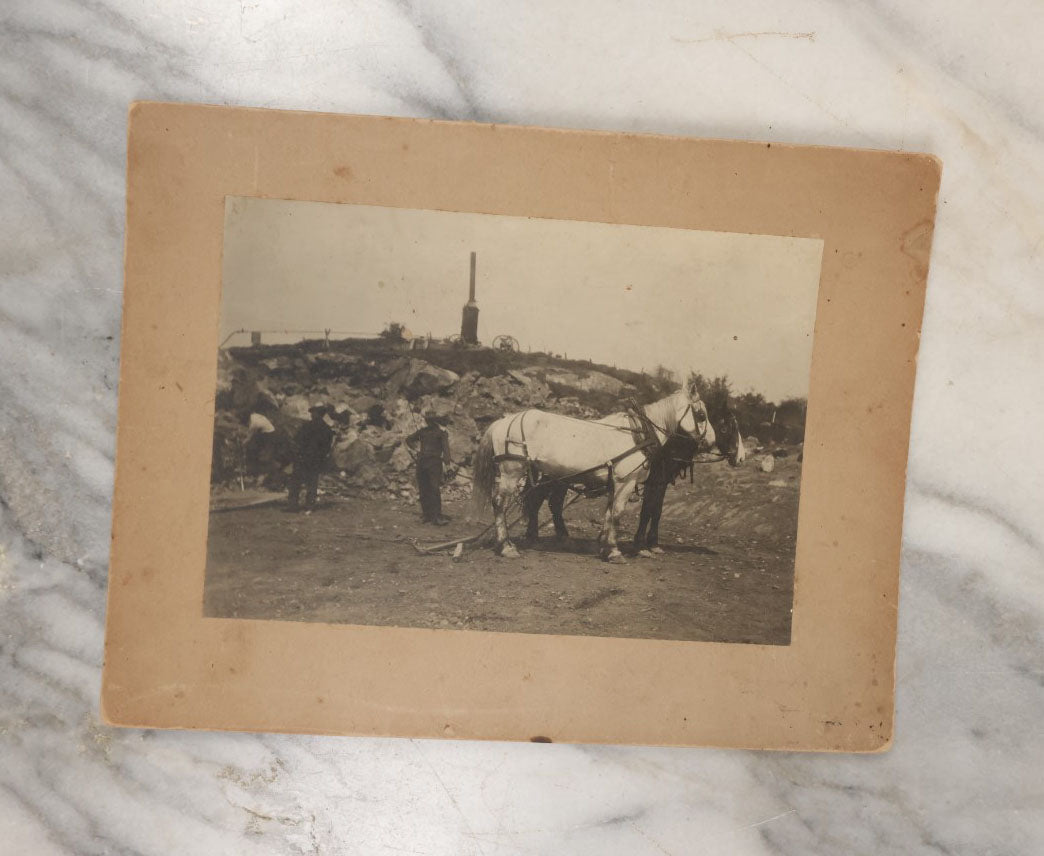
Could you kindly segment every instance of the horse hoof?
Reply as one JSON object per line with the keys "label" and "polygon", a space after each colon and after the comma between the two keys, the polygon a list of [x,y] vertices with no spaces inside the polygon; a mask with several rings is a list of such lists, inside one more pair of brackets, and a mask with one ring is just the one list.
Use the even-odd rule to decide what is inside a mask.
{"label": "horse hoof", "polygon": [[614,550],[605,557],[606,562],[613,564],[625,564],[627,561],[619,550]]}
{"label": "horse hoof", "polygon": [[664,549],[658,546],[656,546],[649,548],[649,553],[656,555],[662,555],[666,552]]}
{"label": "horse hoof", "polygon": [[646,558],[650,559],[654,557],[654,555],[652,551],[648,549],[640,549],[636,555],[641,558]]}
{"label": "horse hoof", "polygon": [[516,559],[521,558],[521,555],[515,546],[509,544],[504,546],[501,550],[500,553],[501,558]]}

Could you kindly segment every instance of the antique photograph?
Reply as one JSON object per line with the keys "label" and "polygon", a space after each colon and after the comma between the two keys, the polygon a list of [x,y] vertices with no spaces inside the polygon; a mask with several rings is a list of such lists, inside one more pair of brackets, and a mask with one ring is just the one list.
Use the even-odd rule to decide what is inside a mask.
{"label": "antique photograph", "polygon": [[231,196],[226,202],[204,616],[420,628],[789,645],[807,397],[823,243],[819,239]]}

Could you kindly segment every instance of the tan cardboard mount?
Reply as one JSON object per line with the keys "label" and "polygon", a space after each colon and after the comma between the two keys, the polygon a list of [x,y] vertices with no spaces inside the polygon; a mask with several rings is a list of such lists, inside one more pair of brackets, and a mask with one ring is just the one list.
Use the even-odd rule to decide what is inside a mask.
{"label": "tan cardboard mount", "polygon": [[[102,702],[103,717],[110,724],[147,727],[846,751],[882,751],[892,739],[897,596],[905,476],[914,374],[940,171],[936,157],[917,154],[449,122],[137,102],[130,111],[124,304],[116,482]],[[787,647],[218,619],[202,617],[225,201],[228,195],[485,213],[818,238],[825,241],[815,334],[798,530],[792,643]]]}

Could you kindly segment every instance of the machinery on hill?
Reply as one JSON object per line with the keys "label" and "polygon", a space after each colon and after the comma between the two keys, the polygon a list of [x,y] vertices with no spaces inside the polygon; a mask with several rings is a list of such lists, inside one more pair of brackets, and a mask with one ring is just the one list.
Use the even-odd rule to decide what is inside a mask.
{"label": "machinery on hill", "polygon": [[520,352],[520,347],[519,342],[513,336],[501,334],[495,337],[492,343],[492,348],[495,350],[511,352]]}

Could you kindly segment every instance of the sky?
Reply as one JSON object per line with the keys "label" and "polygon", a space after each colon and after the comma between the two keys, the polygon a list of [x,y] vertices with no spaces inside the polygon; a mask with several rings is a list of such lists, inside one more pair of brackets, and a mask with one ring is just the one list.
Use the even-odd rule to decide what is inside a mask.
{"label": "sky", "polygon": [[[470,251],[476,251],[480,341],[488,345],[500,333],[516,337],[523,350],[547,351],[639,371],[665,365],[683,377],[692,369],[709,376],[728,375],[736,392],[757,391],[772,400],[807,395],[822,248],[820,239],[735,234],[667,228],[342,204],[229,197],[226,201],[222,293],[221,342],[236,330],[307,331],[312,339],[330,327],[333,337],[378,333],[390,322],[400,322],[415,335],[446,336],[460,332],[461,310],[467,299]],[[303,335],[265,333],[262,341],[295,341]],[[250,336],[237,333],[228,344],[247,344]]]}

